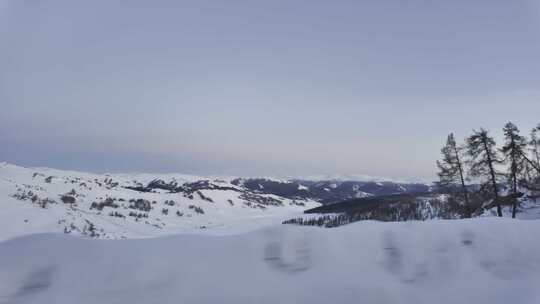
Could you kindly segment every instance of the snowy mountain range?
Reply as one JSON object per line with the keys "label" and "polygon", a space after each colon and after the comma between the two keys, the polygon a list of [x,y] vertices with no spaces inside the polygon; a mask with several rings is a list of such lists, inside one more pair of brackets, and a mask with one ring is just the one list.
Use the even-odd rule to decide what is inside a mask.
{"label": "snowy mountain range", "polygon": [[283,220],[300,214],[307,209],[348,199],[388,194],[427,191],[431,187],[420,184],[401,184],[392,182],[279,180],[266,178],[207,178],[196,176],[176,174],[97,174],[41,168],[28,168],[0,162],[0,202],[2,209],[0,217],[1,227],[0,240],[26,234],[48,232],[72,233],[107,239],[152,237],[187,232],[191,233],[198,232],[227,233],[244,231],[265,224],[279,223]]}

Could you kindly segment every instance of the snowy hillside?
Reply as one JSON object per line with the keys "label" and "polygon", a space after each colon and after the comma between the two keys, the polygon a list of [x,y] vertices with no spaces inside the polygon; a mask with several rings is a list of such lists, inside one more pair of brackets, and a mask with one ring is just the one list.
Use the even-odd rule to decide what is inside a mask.
{"label": "snowy hillside", "polygon": [[220,236],[188,235],[140,240],[111,241],[76,238],[69,235],[41,234],[0,242],[0,303],[104,303],[312,303],[416,303],[534,304],[540,302],[540,249],[538,241],[540,222],[494,218],[465,220],[397,223],[361,222],[334,229],[324,229],[283,225],[239,235]]}
{"label": "snowy hillside", "polygon": [[102,175],[37,168],[26,168],[0,163],[0,240],[33,233],[56,232],[80,234],[100,238],[138,238],[159,236],[185,232],[194,232],[231,233],[231,231],[245,231],[264,224],[277,223],[289,216],[300,213],[305,209],[315,207],[320,204],[308,199],[291,199],[269,194],[255,192],[240,185],[233,185],[230,180],[206,179],[195,176],[172,174],[161,175],[141,174],[112,174]]}
{"label": "snowy hillside", "polygon": [[201,232],[207,229],[213,233],[230,230],[228,226],[232,226],[239,231],[244,231],[269,223],[277,223],[300,214],[305,210],[324,204],[332,204],[349,199],[401,193],[414,193],[431,191],[431,187],[424,184],[405,184],[381,181],[297,180],[283,180],[268,178],[205,177],[177,174],[93,174],[44,168],[26,168],[0,162],[0,203],[2,207],[0,239],[4,239],[30,233],[55,232],[77,233],[100,238],[119,238],[150,237],[182,232]]}

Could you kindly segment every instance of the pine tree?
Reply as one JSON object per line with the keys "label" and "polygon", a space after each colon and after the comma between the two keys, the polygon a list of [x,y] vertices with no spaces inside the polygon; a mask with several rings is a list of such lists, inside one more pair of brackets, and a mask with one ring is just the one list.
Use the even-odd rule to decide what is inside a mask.
{"label": "pine tree", "polygon": [[[507,174],[509,186],[511,184],[511,190],[514,195],[518,194],[518,179],[524,175],[526,167],[525,150],[527,146],[527,142],[524,137],[519,135],[519,130],[515,124],[508,122],[503,129],[504,135],[506,140],[505,145],[500,149],[504,156],[504,161],[509,165]],[[512,218],[515,218],[516,214],[518,199],[514,198],[512,210]]]}
{"label": "pine tree", "polygon": [[502,211],[499,200],[499,193],[497,181],[497,175],[500,175],[496,170],[495,166],[501,162],[495,148],[496,144],[495,140],[489,136],[488,131],[482,128],[479,131],[473,130],[473,134],[467,138],[467,151],[470,158],[470,165],[469,174],[474,177],[482,178],[486,178],[491,185],[495,204],[496,203],[498,216],[502,218]]}
{"label": "pine tree", "polygon": [[540,123],[537,127],[533,128],[530,134],[529,148],[530,156],[531,154],[530,161],[526,156],[525,159],[527,161],[525,170],[526,178],[524,185],[527,189],[531,191],[535,201],[539,191],[540,191]]}
{"label": "pine tree", "polygon": [[533,157],[531,161],[532,162],[534,163],[536,168],[540,168],[540,137],[539,139],[540,133],[540,123],[538,126],[532,129],[531,134],[531,139],[529,143]]}
{"label": "pine tree", "polygon": [[446,145],[441,149],[442,159],[441,161],[437,161],[437,165],[439,169],[438,175],[439,177],[439,185],[443,187],[452,187],[457,184],[461,184],[461,189],[463,194],[467,210],[467,217],[471,217],[471,206],[470,206],[467,188],[465,182],[463,164],[460,156],[463,148],[457,146],[453,133],[448,135]]}

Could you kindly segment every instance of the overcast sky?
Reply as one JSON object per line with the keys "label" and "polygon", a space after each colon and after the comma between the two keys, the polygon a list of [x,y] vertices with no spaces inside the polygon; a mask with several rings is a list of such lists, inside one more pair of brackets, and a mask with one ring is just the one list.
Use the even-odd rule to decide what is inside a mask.
{"label": "overcast sky", "polygon": [[94,171],[144,171],[207,174],[297,176],[320,174],[362,174],[406,179],[433,178],[440,148],[450,131],[462,138],[481,125],[497,134],[507,120],[514,121],[526,134],[540,119],[540,6],[536,0],[354,1],[275,0],[261,1],[46,1],[0,0],[0,160],[28,166],[43,166]]}

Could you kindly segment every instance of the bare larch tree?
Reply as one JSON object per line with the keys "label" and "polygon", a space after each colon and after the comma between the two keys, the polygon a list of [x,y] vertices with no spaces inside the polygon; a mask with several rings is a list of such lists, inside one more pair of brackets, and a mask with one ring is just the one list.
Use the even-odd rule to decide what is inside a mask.
{"label": "bare larch tree", "polygon": [[465,181],[463,163],[461,159],[461,155],[463,148],[457,146],[453,133],[448,135],[446,144],[441,150],[442,159],[437,161],[437,165],[439,169],[438,175],[439,177],[439,185],[442,187],[447,187],[452,189],[459,184],[463,195],[467,212],[466,213],[466,217],[471,217],[472,212],[469,200],[467,187]]}
{"label": "bare larch tree", "polygon": [[490,137],[487,130],[481,128],[480,131],[473,130],[473,134],[467,138],[467,152],[470,157],[469,164],[470,162],[469,174],[474,177],[483,178],[487,179],[487,183],[490,183],[492,189],[494,202],[496,203],[498,216],[502,218],[502,210],[499,199],[499,192],[497,180],[499,173],[496,169],[496,165],[501,164],[496,148],[496,143],[494,139]]}

